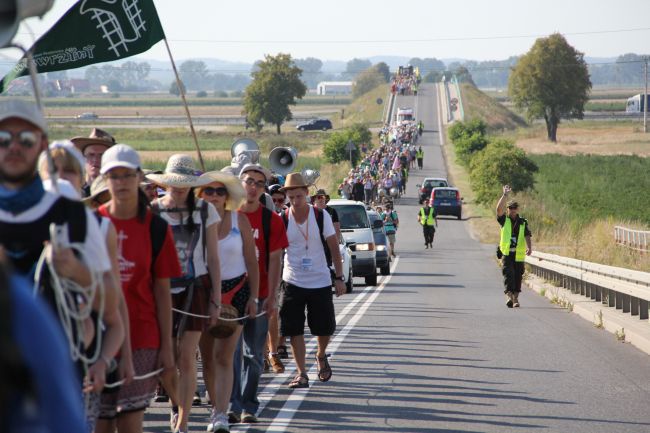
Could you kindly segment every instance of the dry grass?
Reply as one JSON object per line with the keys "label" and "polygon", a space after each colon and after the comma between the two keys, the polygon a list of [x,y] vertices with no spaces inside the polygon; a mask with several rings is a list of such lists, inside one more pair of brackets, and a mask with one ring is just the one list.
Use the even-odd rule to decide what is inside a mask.
{"label": "dry grass", "polygon": [[501,104],[474,86],[466,83],[462,83],[461,88],[465,118],[468,122],[476,118],[484,120],[487,124],[489,130],[494,131],[512,130],[526,125],[525,121],[506,108]]}
{"label": "dry grass", "polygon": [[505,135],[516,140],[516,144],[527,152],[533,154],[555,153],[565,155],[587,154],[610,155],[629,155],[650,156],[650,134],[642,133],[642,125],[635,122],[572,122],[560,124],[558,131],[558,143],[549,142],[546,138],[546,130],[542,124],[519,130],[515,133]]}
{"label": "dry grass", "polygon": [[321,176],[316,183],[316,188],[324,188],[332,198],[336,198],[340,197],[338,193],[338,186],[347,175],[350,169],[350,165],[349,162],[343,162],[336,164],[322,164],[320,171]]}
{"label": "dry grass", "polygon": [[[331,118],[335,129],[347,127],[357,123],[363,123],[369,126],[380,126],[382,123],[382,116],[385,106],[388,102],[387,98],[389,89],[387,84],[378,86],[374,89],[354,100],[348,105],[344,107],[345,111],[345,116],[342,120],[339,115]],[[376,103],[378,98],[381,98],[383,102],[381,105]]]}

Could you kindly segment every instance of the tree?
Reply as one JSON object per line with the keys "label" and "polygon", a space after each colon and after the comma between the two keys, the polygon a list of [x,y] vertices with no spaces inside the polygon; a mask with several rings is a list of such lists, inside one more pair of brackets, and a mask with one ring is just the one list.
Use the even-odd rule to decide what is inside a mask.
{"label": "tree", "polygon": [[257,70],[252,74],[253,80],[246,89],[244,99],[244,108],[251,124],[259,124],[261,120],[276,125],[276,133],[281,135],[281,124],[293,118],[288,105],[296,105],[296,99],[301,99],[306,93],[307,89],[301,78],[302,70],[293,63],[291,55],[281,53],[275,56],[266,55],[265,60],[257,63]]}
{"label": "tree", "polygon": [[347,62],[346,67],[346,75],[353,78],[360,74],[362,72],[372,67],[371,61],[362,59],[355,58]]}
{"label": "tree", "polygon": [[426,75],[432,73],[437,73],[441,75],[445,70],[445,66],[443,62],[435,58],[426,58],[422,59],[417,57],[409,60],[408,64],[413,66],[419,68],[421,75]]}
{"label": "tree", "polygon": [[352,151],[352,165],[355,166],[360,156],[360,150],[361,144],[365,144],[370,148],[372,144],[372,133],[365,124],[355,124],[350,127],[343,130],[332,133],[323,146],[323,152],[327,161],[334,164],[342,161],[346,161],[350,159],[350,152],[345,149],[350,140],[355,144],[356,150]]}
{"label": "tree", "polygon": [[380,62],[376,64],[371,68],[380,74],[384,77],[384,82],[388,83],[391,79],[391,74],[389,66],[384,62]]}
{"label": "tree", "polygon": [[353,98],[357,98],[362,95],[372,90],[378,86],[386,83],[383,75],[374,68],[372,68],[365,71],[358,75],[356,80],[353,86]]}
{"label": "tree", "polygon": [[544,118],[547,130],[547,138],[553,142],[557,142],[557,128],[562,118],[583,118],[585,104],[588,100],[588,95],[591,85],[588,68],[584,58],[584,54],[574,49],[561,34],[556,33],[548,37],[538,39],[528,53],[521,57],[511,74],[509,81],[509,94],[516,107],[524,110],[529,121],[536,118]]}
{"label": "tree", "polygon": [[463,165],[469,167],[472,159],[476,154],[485,148],[488,142],[486,136],[487,124],[478,118],[469,122],[455,122],[448,131],[449,136],[454,145],[457,158]]}
{"label": "tree", "polygon": [[470,180],[478,202],[486,204],[494,202],[501,193],[502,185],[509,184],[514,192],[524,191],[534,187],[534,179],[533,175],[538,169],[537,165],[527,157],[523,150],[514,146],[510,141],[503,139],[498,139],[489,143],[486,148],[478,153],[472,160],[470,166]]}
{"label": "tree", "polygon": [[321,74],[321,69],[323,65],[322,61],[316,58],[308,57],[304,59],[295,59],[294,61],[295,65],[303,71],[302,76],[303,80],[309,88],[315,88],[317,85],[319,77]]}
{"label": "tree", "polygon": [[179,74],[182,81],[188,89],[197,89],[208,88],[210,79],[207,66],[203,61],[186,60],[179,66]]}
{"label": "tree", "polygon": [[[176,80],[173,80],[170,85],[169,92],[171,94],[178,95],[176,96],[180,95],[179,89]],[[181,81],[181,85],[184,93],[186,94],[186,88],[185,84]]]}

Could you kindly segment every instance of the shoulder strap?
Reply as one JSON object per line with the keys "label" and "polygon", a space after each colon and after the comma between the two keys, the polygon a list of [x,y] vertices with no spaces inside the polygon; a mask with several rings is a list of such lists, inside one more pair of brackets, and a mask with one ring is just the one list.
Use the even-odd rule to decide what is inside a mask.
{"label": "shoulder strap", "polygon": [[328,266],[331,266],[332,262],[331,253],[328,245],[325,239],[323,234],[324,224],[324,214],[323,216],[324,211],[318,208],[314,207],[315,216],[319,230],[320,238],[322,243]]}
{"label": "shoulder strap", "polygon": [[265,252],[266,268],[268,273],[270,255],[269,247],[271,223],[272,211],[268,209],[264,206],[262,206],[262,226],[265,248]]}
{"label": "shoulder strap", "polygon": [[203,259],[207,266],[206,255],[206,246],[207,242],[206,237],[206,226],[208,215],[208,203],[204,200],[200,200],[202,201],[200,209],[201,226],[202,234],[202,245]]}
{"label": "shoulder strap", "polygon": [[152,213],[150,224],[150,236],[152,251],[151,272],[152,278],[154,275],[154,270],[157,259],[164,243],[167,232],[167,222],[160,216]]}

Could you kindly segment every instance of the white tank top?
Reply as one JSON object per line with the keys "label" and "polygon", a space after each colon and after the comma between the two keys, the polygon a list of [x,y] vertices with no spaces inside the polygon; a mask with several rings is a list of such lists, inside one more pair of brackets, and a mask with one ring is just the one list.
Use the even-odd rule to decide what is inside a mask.
{"label": "white tank top", "polygon": [[219,240],[218,245],[220,263],[221,279],[226,280],[237,277],[247,272],[246,265],[244,258],[242,237],[238,225],[238,212],[234,211],[231,214],[231,229],[225,238]]}

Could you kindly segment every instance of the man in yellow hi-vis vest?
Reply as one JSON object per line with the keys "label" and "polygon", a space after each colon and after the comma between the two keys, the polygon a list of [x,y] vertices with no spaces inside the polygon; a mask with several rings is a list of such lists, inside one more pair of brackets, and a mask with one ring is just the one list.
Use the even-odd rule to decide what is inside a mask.
{"label": "man in yellow hi-vis vest", "polygon": [[433,200],[424,200],[424,207],[420,209],[418,216],[418,222],[422,225],[425,245],[425,249],[428,248],[432,248],[432,244],[434,237],[435,230],[434,223],[437,227],[437,218],[433,206]]}
{"label": "man in yellow hi-vis vest", "polygon": [[512,189],[507,185],[503,185],[503,194],[499,200],[496,207],[497,220],[501,226],[499,250],[503,255],[502,270],[507,301],[506,305],[510,308],[520,306],[518,298],[520,292],[524,270],[524,260],[526,255],[530,255],[532,251],[531,231],[527,220],[518,215],[518,202],[507,198]]}

